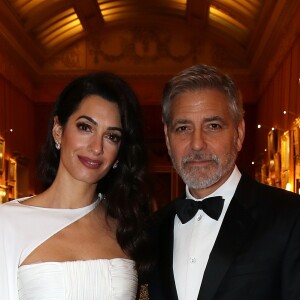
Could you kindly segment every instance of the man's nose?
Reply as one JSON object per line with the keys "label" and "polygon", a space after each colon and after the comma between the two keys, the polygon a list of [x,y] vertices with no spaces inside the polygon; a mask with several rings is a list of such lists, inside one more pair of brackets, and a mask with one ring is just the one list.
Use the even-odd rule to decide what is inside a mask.
{"label": "man's nose", "polygon": [[205,137],[204,133],[200,130],[195,130],[192,134],[191,142],[191,146],[193,150],[200,150],[206,147]]}

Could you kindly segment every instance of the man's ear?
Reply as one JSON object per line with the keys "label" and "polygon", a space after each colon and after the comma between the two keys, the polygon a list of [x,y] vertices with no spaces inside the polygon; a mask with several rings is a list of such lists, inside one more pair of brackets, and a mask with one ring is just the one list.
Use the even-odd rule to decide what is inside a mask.
{"label": "man's ear", "polygon": [[168,127],[166,123],[164,123],[164,128],[165,140],[169,155],[170,155],[170,147],[168,135]]}
{"label": "man's ear", "polygon": [[54,140],[60,144],[61,144],[62,132],[62,127],[59,122],[57,116],[54,117],[54,122],[52,130],[52,133]]}
{"label": "man's ear", "polygon": [[236,146],[237,144],[237,149],[239,152],[242,148],[243,143],[245,135],[245,123],[243,118],[238,125],[237,131],[238,137],[237,135],[237,139]]}

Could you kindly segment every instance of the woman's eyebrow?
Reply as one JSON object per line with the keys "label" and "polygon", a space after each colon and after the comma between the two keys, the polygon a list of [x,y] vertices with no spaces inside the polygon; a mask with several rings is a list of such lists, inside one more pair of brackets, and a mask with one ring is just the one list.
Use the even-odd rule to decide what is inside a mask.
{"label": "woman's eyebrow", "polygon": [[[94,119],[90,117],[85,115],[83,115],[79,116],[76,120],[76,121],[82,118],[83,118],[89,121],[95,125],[99,125],[98,124]],[[122,132],[121,133],[123,132],[122,128],[118,127],[111,126],[106,129],[110,130],[114,130]]]}
{"label": "woman's eyebrow", "polygon": [[109,130],[113,130],[118,131],[122,133],[123,132],[122,128],[118,127],[110,127],[106,128]]}
{"label": "woman's eyebrow", "polygon": [[76,121],[82,118],[86,119],[95,125],[99,124],[95,121],[95,120],[90,117],[85,115],[83,115],[79,116],[76,120]]}

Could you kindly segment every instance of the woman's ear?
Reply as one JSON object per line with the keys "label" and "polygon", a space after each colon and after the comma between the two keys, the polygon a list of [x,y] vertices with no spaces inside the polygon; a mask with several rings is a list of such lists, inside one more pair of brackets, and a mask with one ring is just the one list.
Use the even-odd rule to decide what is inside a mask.
{"label": "woman's ear", "polygon": [[62,131],[62,127],[59,122],[58,120],[58,116],[55,116],[54,118],[54,122],[52,132],[53,137],[56,143],[61,144]]}

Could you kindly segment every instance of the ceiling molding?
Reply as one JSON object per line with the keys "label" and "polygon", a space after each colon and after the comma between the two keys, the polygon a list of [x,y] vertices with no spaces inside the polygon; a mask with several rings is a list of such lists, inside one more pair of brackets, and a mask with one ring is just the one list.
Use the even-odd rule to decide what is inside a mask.
{"label": "ceiling molding", "polygon": [[104,20],[96,1],[92,0],[77,0],[75,1],[74,2],[74,8],[86,32],[88,32],[94,34],[98,32],[104,25]]}
{"label": "ceiling molding", "polygon": [[[126,29],[134,26],[144,28],[154,26],[161,32],[167,27],[172,29],[176,36],[179,27],[190,32],[186,38],[191,38],[194,51],[191,63],[202,61],[198,51],[202,52],[205,58],[213,56],[222,64],[226,65],[226,60],[236,55],[239,62],[241,70],[247,69],[249,73],[255,76],[262,76],[272,52],[277,47],[280,40],[291,40],[295,33],[285,32],[291,18],[300,7],[299,0],[234,0],[145,0],[141,1],[117,0],[106,1],[102,0],[55,0],[47,1],[25,0],[2,0],[0,4],[0,42],[4,50],[12,52],[26,63],[38,76],[47,73],[45,66],[59,54],[68,51],[81,41],[87,41],[94,37],[108,36],[118,27]],[[205,47],[210,40],[215,40],[215,44],[220,44],[220,49]],[[205,63],[215,63],[214,59],[207,59]],[[149,41],[145,35],[144,48]],[[178,67],[171,66],[169,73]],[[70,72],[75,71],[70,67]]]}
{"label": "ceiling molding", "polygon": [[207,0],[200,1],[196,0],[187,0],[187,9],[186,7],[187,15],[187,20],[189,25],[193,28],[197,28],[196,32],[200,34],[201,35],[203,30],[208,26],[209,5],[209,1]]}
{"label": "ceiling molding", "polygon": [[37,71],[44,60],[44,57],[42,49],[40,49],[30,35],[29,36],[16,17],[11,11],[3,1],[0,1],[0,40],[1,44],[5,45],[8,50],[10,55],[14,53],[25,61],[27,65],[35,71]]}

